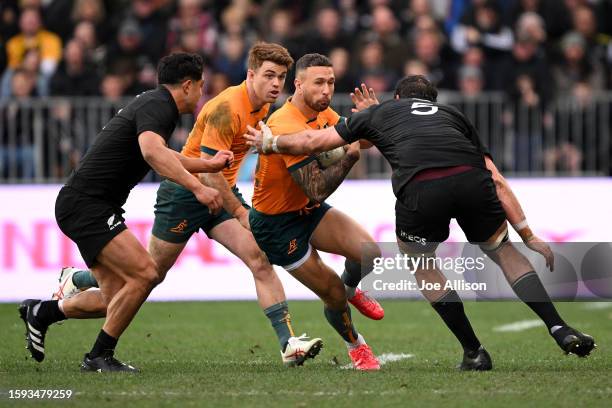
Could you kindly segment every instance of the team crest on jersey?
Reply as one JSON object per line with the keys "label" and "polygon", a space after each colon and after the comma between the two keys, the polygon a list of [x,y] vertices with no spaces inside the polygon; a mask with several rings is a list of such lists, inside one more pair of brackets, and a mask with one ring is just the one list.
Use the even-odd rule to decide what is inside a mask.
{"label": "team crest on jersey", "polygon": [[291,254],[296,251],[298,247],[297,243],[297,239],[292,239],[289,243],[289,247],[287,253],[288,255]]}
{"label": "team crest on jersey", "polygon": [[183,233],[188,224],[188,220],[184,219],[176,226],[170,229],[170,231],[176,233]]}

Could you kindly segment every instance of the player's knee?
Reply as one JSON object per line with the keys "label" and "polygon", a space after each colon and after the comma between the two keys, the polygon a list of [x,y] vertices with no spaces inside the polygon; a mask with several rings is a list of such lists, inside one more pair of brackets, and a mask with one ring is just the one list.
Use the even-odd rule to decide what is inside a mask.
{"label": "player's knee", "polygon": [[248,261],[248,265],[253,275],[254,279],[262,281],[266,281],[271,280],[276,278],[276,275],[272,267],[268,261],[266,257],[259,249],[254,250]]}
{"label": "player's knee", "polygon": [[158,274],[157,265],[153,260],[149,258],[150,259],[144,259],[138,264],[136,274],[138,282],[146,288],[150,289],[156,286],[160,281],[160,275]]}

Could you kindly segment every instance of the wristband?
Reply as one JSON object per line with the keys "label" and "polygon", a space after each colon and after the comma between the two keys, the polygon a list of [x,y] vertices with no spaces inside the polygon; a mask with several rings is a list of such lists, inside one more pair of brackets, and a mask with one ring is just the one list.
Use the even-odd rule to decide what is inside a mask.
{"label": "wristband", "polygon": [[515,230],[516,231],[518,232],[526,227],[528,227],[528,224],[526,219],[523,219],[523,220],[516,224],[514,224],[512,225]]}
{"label": "wristband", "polygon": [[280,153],[280,151],[277,145],[278,137],[280,136],[274,136],[272,143],[272,151],[276,153]]}

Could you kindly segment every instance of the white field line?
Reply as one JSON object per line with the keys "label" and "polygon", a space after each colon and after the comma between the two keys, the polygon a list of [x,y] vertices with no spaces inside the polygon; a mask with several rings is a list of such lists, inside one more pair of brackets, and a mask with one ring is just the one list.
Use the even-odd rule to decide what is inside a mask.
{"label": "white field line", "polygon": [[493,331],[500,332],[517,332],[526,330],[537,327],[544,326],[544,323],[540,320],[523,320],[515,322],[499,326],[493,328]]}
{"label": "white field line", "polygon": [[[385,353],[378,356],[377,357],[381,366],[382,366],[390,362],[395,362],[415,357],[414,354],[400,353],[399,354],[395,353]],[[348,364],[340,367],[342,369],[353,369],[352,364]]]}

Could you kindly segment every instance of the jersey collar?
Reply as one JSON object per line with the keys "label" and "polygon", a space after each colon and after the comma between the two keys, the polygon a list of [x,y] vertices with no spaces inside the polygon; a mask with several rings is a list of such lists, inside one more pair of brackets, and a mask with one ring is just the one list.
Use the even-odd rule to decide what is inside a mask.
{"label": "jersey collar", "polygon": [[179,112],[177,104],[172,95],[168,89],[168,88],[163,85],[158,85],[157,89],[162,91],[166,96],[171,103],[174,108],[175,114],[178,118]]}
{"label": "jersey collar", "polygon": [[239,86],[242,92],[243,100],[247,107],[249,112],[249,114],[254,114],[259,112],[266,107],[267,104],[265,104],[259,109],[255,110],[248,96],[247,86],[246,84],[246,80],[244,80]]}
{"label": "jersey collar", "polygon": [[286,104],[288,107],[288,109],[290,109],[297,113],[303,120],[306,124],[309,124],[318,120],[318,116],[320,112],[313,118],[307,118],[292,102],[292,96],[291,96],[287,98]]}

